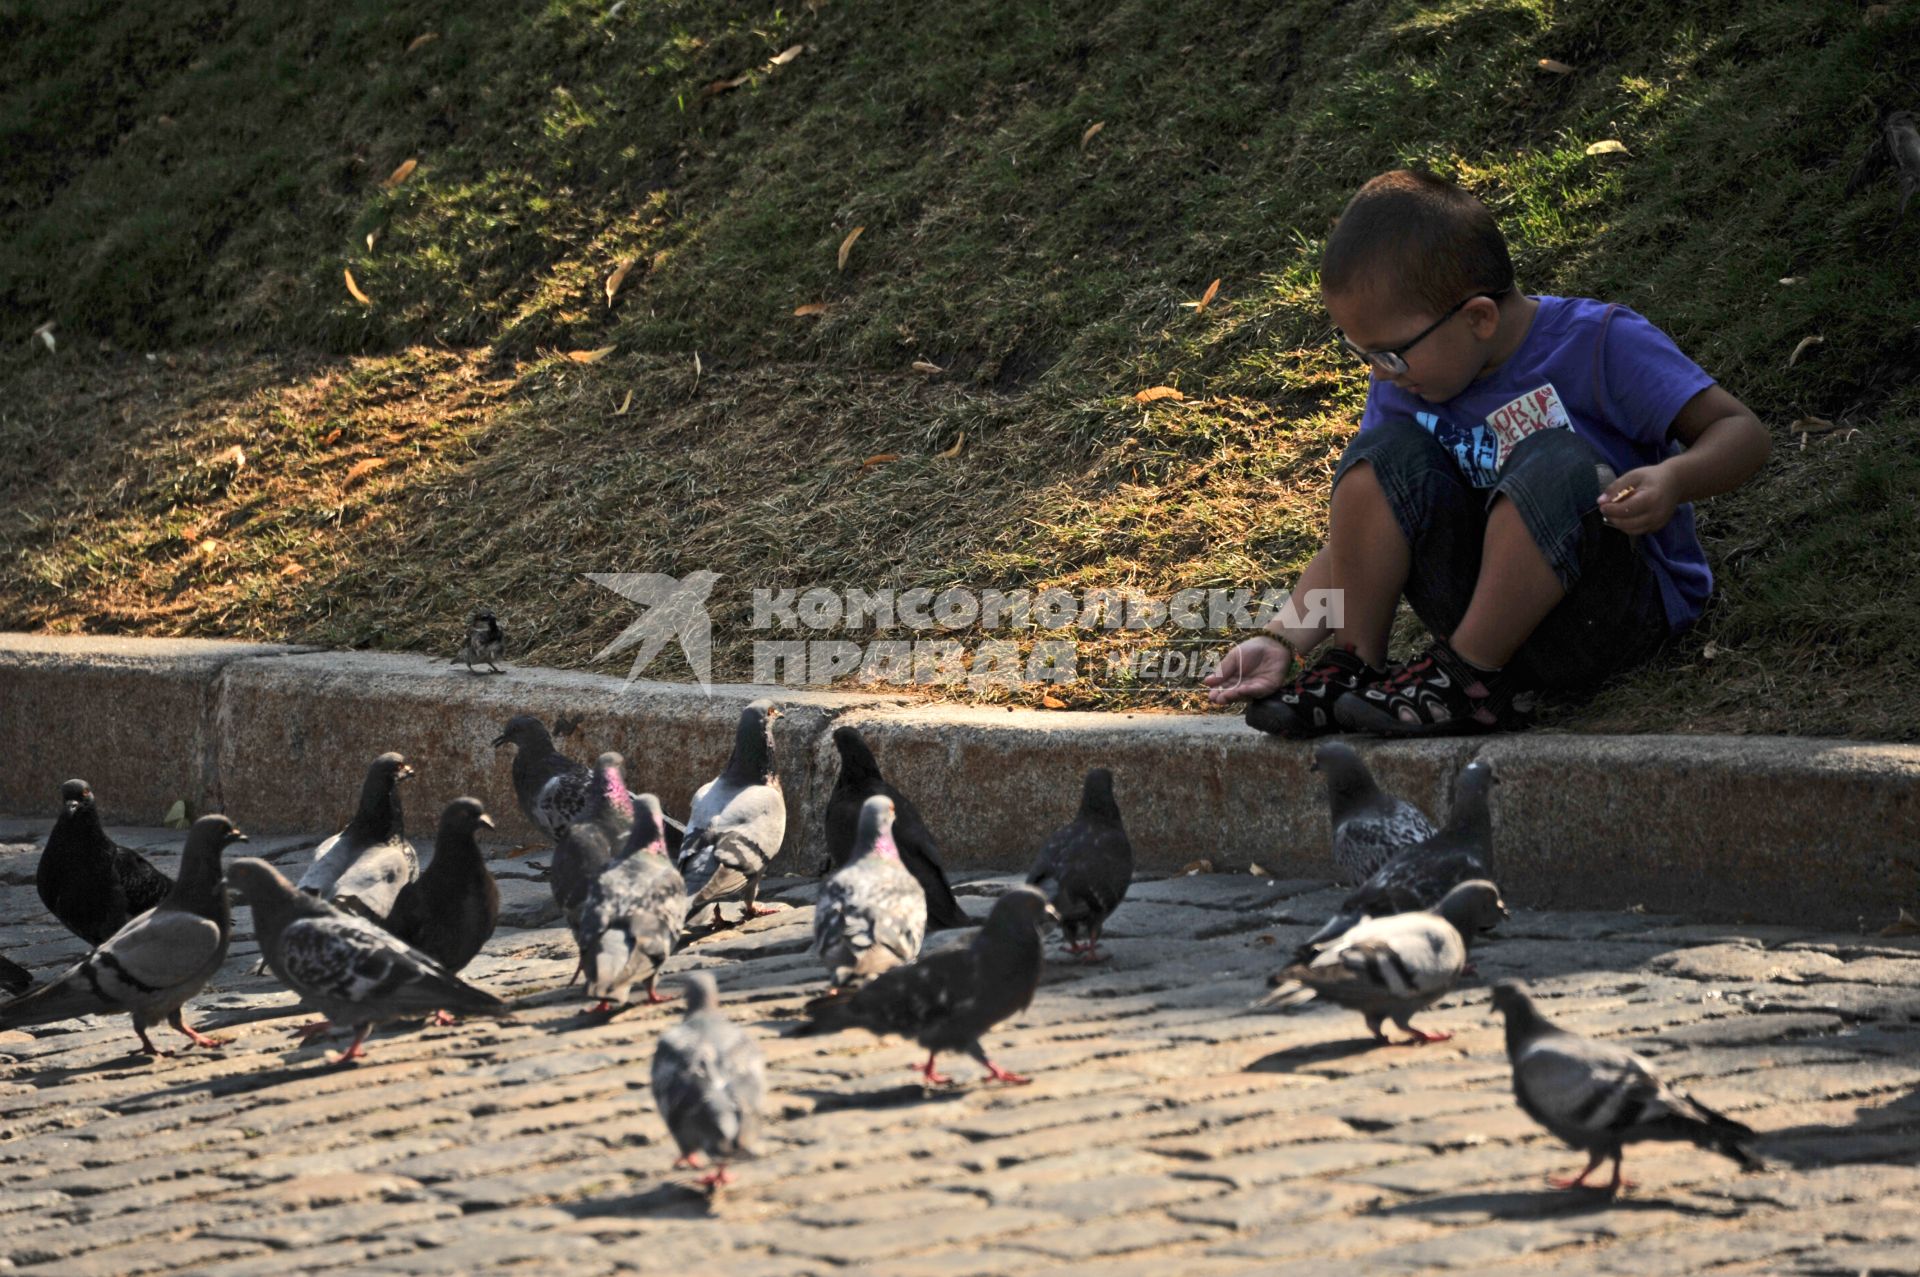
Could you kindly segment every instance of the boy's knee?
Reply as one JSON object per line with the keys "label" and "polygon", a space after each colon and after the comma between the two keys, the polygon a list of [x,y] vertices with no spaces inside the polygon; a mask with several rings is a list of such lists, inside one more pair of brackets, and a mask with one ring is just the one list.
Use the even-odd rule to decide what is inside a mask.
{"label": "boy's knee", "polygon": [[1513,448],[1500,470],[1496,491],[1518,486],[1554,485],[1593,500],[1616,475],[1595,445],[1569,429],[1553,428],[1538,431],[1524,439]]}
{"label": "boy's knee", "polygon": [[1351,439],[1335,471],[1333,482],[1336,488],[1349,472],[1363,465],[1370,467],[1382,487],[1393,486],[1403,490],[1416,486],[1419,479],[1431,473],[1438,473],[1452,477],[1455,472],[1452,458],[1427,430],[1410,418],[1392,417],[1383,420]]}

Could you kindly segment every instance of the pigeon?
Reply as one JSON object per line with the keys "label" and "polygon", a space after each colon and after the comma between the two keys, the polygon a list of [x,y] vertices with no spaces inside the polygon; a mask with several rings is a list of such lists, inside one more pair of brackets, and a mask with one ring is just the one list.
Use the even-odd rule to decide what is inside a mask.
{"label": "pigeon", "polygon": [[1578,1176],[1548,1178],[1556,1188],[1579,1188],[1603,1160],[1613,1160],[1613,1178],[1603,1191],[1611,1194],[1632,1183],[1621,1178],[1624,1145],[1647,1140],[1684,1140],[1723,1155],[1752,1170],[1763,1164],[1741,1145],[1756,1135],[1750,1128],[1705,1106],[1678,1088],[1662,1082],[1643,1058],[1625,1049],[1559,1029],[1542,1017],[1525,989],[1515,981],[1502,981],[1493,988],[1493,1006],[1504,1015],[1507,1051],[1512,1068],[1515,1097],[1522,1109],[1551,1133],[1591,1158]]}
{"label": "pigeon", "polygon": [[612,862],[617,851],[625,845],[635,821],[634,803],[623,779],[624,760],[619,753],[607,752],[597,757],[587,806],[572,822],[559,826],[548,882],[554,898],[567,913],[570,924],[585,901],[590,885]]}
{"label": "pigeon", "polygon": [[667,1000],[656,991],[656,982],[684,925],[689,904],[685,884],[667,853],[660,803],[653,794],[643,794],[636,800],[633,826],[619,857],[591,882],[573,924],[589,996],[600,1000],[594,1010],[602,1013],[629,1002],[632,985],[643,980],[649,1005]]}
{"label": "pigeon", "polygon": [[115,844],[105,832],[92,790],[86,780],[75,778],[61,786],[61,812],[49,834],[36,868],[36,885],[41,900],[56,919],[91,946],[97,946],[123,928],[129,920],[159,905],[175,884],[137,851]]}
{"label": "pigeon", "polygon": [[469,672],[480,673],[473,668],[477,662],[485,662],[492,673],[504,673],[496,663],[504,651],[505,634],[492,610],[480,609],[469,618],[465,644],[460,653],[450,664],[465,664]]}
{"label": "pigeon", "polygon": [[921,887],[904,865],[892,833],[897,820],[894,800],[878,794],[866,800],[861,809],[858,835],[848,862],[827,880],[817,901],[811,950],[826,966],[836,987],[866,980],[917,958],[927,929],[927,899]]}
{"label": "pigeon", "polygon": [[696,791],[679,853],[679,865],[692,895],[690,913],[744,891],[743,921],[776,911],[756,904],[759,881],[783,842],[786,823],[785,801],[775,763],[772,723],[782,713],[769,699],[752,701],[740,714],[734,747],[723,772]]}
{"label": "pigeon", "polygon": [[326,1019],[298,1030],[307,1039],[340,1024],[354,1028],[352,1044],[341,1056],[342,1062],[364,1058],[363,1042],[376,1024],[382,1021],[443,1010],[471,1014],[500,1014],[508,1005],[493,995],[464,982],[432,958],[395,937],[376,924],[312,894],[296,890],[270,863],[245,857],[229,866],[228,881],[252,907],[255,934],[273,974],[319,1009]]}
{"label": "pigeon", "polygon": [[1325,740],[1316,747],[1311,770],[1325,775],[1332,832],[1331,853],[1344,881],[1352,886],[1362,883],[1396,853],[1433,836],[1436,831],[1428,817],[1411,803],[1382,791],[1358,753],[1345,741]]}
{"label": "pigeon", "polygon": [[1883,171],[1891,170],[1899,187],[1901,198],[1894,222],[1897,227],[1915,193],[1920,190],[1920,130],[1914,112],[1907,110],[1889,110],[1883,112],[1878,122],[1878,131],[1865,156],[1849,177],[1844,193],[1849,199]]}
{"label": "pigeon", "polygon": [[16,996],[24,992],[33,985],[33,977],[31,972],[8,959],[0,955],[0,991]]}
{"label": "pigeon", "polygon": [[435,840],[433,859],[416,880],[402,887],[383,925],[393,935],[433,959],[450,972],[458,972],[469,963],[495,931],[500,910],[500,893],[478,845],[477,830],[495,827],[478,798],[456,797],[443,810]]}
{"label": "pigeon", "polygon": [[1112,775],[1106,768],[1094,768],[1085,777],[1079,810],[1075,820],[1055,831],[1045,842],[1026,880],[1045,894],[1061,921],[1069,953],[1078,954],[1084,962],[1102,960],[1098,945],[1104,922],[1125,897],[1132,876],[1133,852],[1113,796]]}
{"label": "pigeon", "polygon": [[1409,1044],[1445,1041],[1451,1033],[1423,1031],[1412,1026],[1409,1020],[1451,990],[1465,969],[1470,937],[1508,915],[1496,886],[1486,880],[1473,880],[1454,887],[1433,911],[1418,911],[1362,921],[1316,955],[1310,963],[1297,963],[1280,972],[1275,990],[1254,1005],[1288,1010],[1321,1000],[1361,1012],[1370,1033],[1383,1044],[1389,1041],[1381,1025],[1388,1019],[1410,1035]]}
{"label": "pigeon", "polygon": [[717,985],[709,972],[692,972],[683,979],[686,1015],[682,1022],[659,1037],[651,1067],[651,1085],[656,1107],[682,1153],[673,1166],[699,1167],[702,1156],[711,1157],[716,1165],[699,1183],[712,1190],[733,1181],[727,1162],[752,1155],[766,1090],[765,1065],[762,1053],[746,1032],[719,1012]]}
{"label": "pigeon", "polygon": [[894,802],[895,816],[893,838],[903,864],[921,886],[925,897],[929,930],[970,927],[973,923],[956,899],[945,875],[938,846],[911,800],[883,778],[869,746],[855,727],[842,726],[835,728],[832,736],[840,756],[840,772],[825,812],[826,841],[831,870],[845,867],[853,851],[864,802],[876,795],[885,796]]}
{"label": "pigeon", "polygon": [[918,1071],[929,1085],[949,1084],[952,1079],[934,1071],[938,1053],[964,1050],[985,1067],[994,1080],[1017,1085],[1031,1080],[1000,1068],[988,1056],[979,1038],[989,1029],[1028,1007],[1037,988],[1043,962],[1040,928],[1046,918],[1058,921],[1057,911],[1037,889],[1021,885],[998,899],[981,929],[967,947],[941,950],[893,969],[856,988],[840,988],[805,1004],[808,1021],[795,1031],[796,1035],[835,1032],[851,1027],[912,1038],[931,1053]]}
{"label": "pigeon", "polygon": [[215,1047],[223,1044],[187,1026],[181,1009],[217,973],[227,954],[232,932],[231,911],[221,877],[221,850],[246,838],[223,814],[200,817],[188,831],[178,879],[158,905],[132,919],[61,976],[0,1007],[0,1030],[51,1023],[87,1014],[129,1013],[145,1054],[167,1055],[148,1038],[147,1028],[163,1019],[198,1046]]}
{"label": "pigeon", "polygon": [[[560,827],[577,819],[586,810],[592,789],[592,768],[558,752],[546,727],[532,715],[518,715],[509,720],[493,745],[514,744],[517,749],[511,772],[517,803],[529,822],[547,836],[557,836]],[[678,851],[684,826],[670,817],[665,818],[666,839],[670,853]]]}
{"label": "pigeon", "polygon": [[1491,786],[1497,782],[1490,761],[1474,760],[1457,777],[1453,804],[1447,825],[1437,833],[1399,853],[1373,873],[1362,886],[1347,897],[1336,914],[1296,951],[1295,960],[1306,963],[1326,944],[1365,919],[1435,907],[1451,888],[1467,880],[1492,878],[1492,831],[1488,802]]}
{"label": "pigeon", "polygon": [[300,890],[328,899],[377,923],[391,913],[400,890],[419,876],[418,854],[404,833],[404,819],[398,786],[415,773],[400,753],[390,752],[378,756],[368,767],[355,814],[342,832],[322,843],[296,885]]}

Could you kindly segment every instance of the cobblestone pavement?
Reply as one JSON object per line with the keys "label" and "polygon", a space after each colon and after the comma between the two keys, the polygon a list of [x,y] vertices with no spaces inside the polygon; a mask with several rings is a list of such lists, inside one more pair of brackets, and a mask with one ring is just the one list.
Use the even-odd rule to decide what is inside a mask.
{"label": "cobblestone pavement", "polygon": [[[1286,951],[1336,898],[1327,885],[1224,874],[1139,883],[1113,922],[1108,965],[1051,964],[1033,1008],[987,1040],[1000,1063],[1037,1078],[1028,1088],[983,1085],[971,1060],[946,1061],[962,1085],[930,1094],[912,1080],[913,1046],[858,1033],[800,1040],[779,1036],[820,974],[805,953],[812,883],[788,882],[772,894],[794,909],[692,944],[672,969],[716,968],[727,1009],[764,1043],[774,1087],[763,1154],[711,1208],[681,1171],[647,1090],[655,1034],[679,1014],[672,1004],[599,1022],[562,988],[573,967],[571,940],[555,919],[534,857],[496,860],[506,904],[502,928],[467,976],[523,1002],[508,1020],[380,1030],[363,1065],[335,1066],[325,1046],[290,1045],[294,998],[253,968],[245,910],[226,969],[188,1012],[228,1047],[148,1062],[121,1016],[0,1036],[0,1266],[77,1275],[524,1272],[696,1272],[750,1277],[859,1272],[915,1277],[1071,1272],[1105,1277],[1360,1272],[1851,1273],[1920,1271],[1920,943],[1628,914],[1524,912],[1478,954],[1480,977],[1420,1021],[1458,1034],[1444,1045],[1371,1049],[1357,1016],[1322,1009],[1286,1016],[1242,1013]],[[1753,1174],[1689,1146],[1641,1145],[1626,1160],[1640,1187],[1615,1203],[1546,1189],[1542,1174],[1580,1164],[1516,1110],[1486,980],[1526,977],[1565,1026],[1634,1043],[1672,1078],[1759,1129],[1770,1170]],[[31,881],[39,822],[0,822],[0,932],[9,953],[45,977],[81,951],[40,909]],[[181,834],[123,829],[115,832],[171,869]],[[259,839],[244,850],[295,865],[315,839]],[[977,877],[961,893],[976,917],[1008,880]]]}

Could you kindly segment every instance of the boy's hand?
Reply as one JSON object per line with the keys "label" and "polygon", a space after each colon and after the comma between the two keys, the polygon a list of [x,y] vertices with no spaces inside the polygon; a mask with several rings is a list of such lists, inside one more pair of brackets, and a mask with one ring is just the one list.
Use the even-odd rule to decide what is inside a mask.
{"label": "boy's hand", "polygon": [[1618,477],[1598,498],[1598,508],[1602,518],[1609,526],[1629,535],[1643,535],[1657,531],[1670,521],[1679,503],[1679,497],[1672,478],[1658,465],[1636,469]]}
{"label": "boy's hand", "polygon": [[1260,635],[1238,644],[1225,655],[1216,669],[1201,681],[1209,688],[1208,697],[1210,703],[1217,705],[1239,700],[1263,698],[1278,689],[1292,666],[1294,654],[1284,643],[1269,635]]}

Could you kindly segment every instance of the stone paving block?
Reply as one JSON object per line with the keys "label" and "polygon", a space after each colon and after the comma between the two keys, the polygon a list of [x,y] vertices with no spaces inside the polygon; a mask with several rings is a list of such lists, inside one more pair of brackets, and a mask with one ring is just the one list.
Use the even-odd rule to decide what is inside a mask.
{"label": "stone paving block", "polygon": [[422,1200],[372,1202],[359,1201],[222,1223],[203,1229],[201,1235],[244,1241],[255,1241],[280,1249],[297,1249],[349,1240],[377,1237],[405,1225],[459,1215],[458,1208],[448,1203]]}
{"label": "stone paving block", "polygon": [[[149,1242],[111,1247],[64,1259],[59,1264],[60,1277],[134,1277],[145,1273],[183,1271],[198,1274],[209,1272],[208,1266],[243,1257],[268,1255],[272,1252],[260,1244],[217,1238],[201,1237],[169,1241],[161,1246]],[[286,1272],[284,1258],[278,1272]]]}
{"label": "stone paving block", "polygon": [[1133,1214],[1119,1219],[1103,1221],[1098,1228],[1090,1228],[1084,1224],[1030,1232],[1008,1240],[1007,1246],[1063,1260],[1082,1262],[1104,1256],[1146,1251],[1198,1242],[1218,1235],[1218,1229],[1157,1214]]}
{"label": "stone paving block", "polygon": [[1002,1205],[993,1209],[955,1209],[919,1215],[912,1229],[904,1229],[890,1221],[831,1228],[799,1228],[783,1232],[776,1246],[783,1253],[847,1262],[874,1261],[947,1247],[991,1241],[1004,1242],[1021,1233],[1068,1222],[1058,1213]]}

